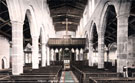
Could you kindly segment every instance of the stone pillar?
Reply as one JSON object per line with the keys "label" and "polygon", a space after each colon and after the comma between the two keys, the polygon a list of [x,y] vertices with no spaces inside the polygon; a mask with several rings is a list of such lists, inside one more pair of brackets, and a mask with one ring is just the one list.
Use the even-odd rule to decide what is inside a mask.
{"label": "stone pillar", "polygon": [[76,52],[76,61],[80,60],[79,59],[79,49],[77,47]]}
{"label": "stone pillar", "polygon": [[51,52],[51,61],[54,61],[54,49],[52,47]]}
{"label": "stone pillar", "polygon": [[92,60],[93,50],[93,43],[91,39],[89,42],[89,50],[88,57],[89,55],[88,64],[89,66],[93,66]]}
{"label": "stone pillar", "polygon": [[123,67],[126,66],[127,66],[127,58],[128,52],[127,51],[128,47],[127,49],[128,45],[128,15],[119,15],[117,18],[117,27],[118,25],[117,29],[118,27],[117,32],[117,58],[118,56],[117,61],[117,71],[118,73],[122,73],[123,71]]}
{"label": "stone pillar", "polygon": [[24,61],[23,46],[23,23],[21,22],[15,21],[10,22],[12,23],[12,74],[14,75],[18,75],[22,73],[23,73],[23,67]]}
{"label": "stone pillar", "polygon": [[98,39],[98,68],[100,69],[104,68],[104,45],[105,47],[104,42],[104,36],[101,31],[98,36],[99,36]]}
{"label": "stone pillar", "polygon": [[47,47],[47,66],[50,66],[50,49],[51,48]]}
{"label": "stone pillar", "polygon": [[[72,53],[74,53],[74,55],[71,54],[72,58],[71,60],[75,60],[75,51],[73,47],[71,50]],[[74,58],[73,59],[73,57],[74,57]]]}
{"label": "stone pillar", "polygon": [[28,63],[28,53],[25,53],[24,56],[24,63]]}
{"label": "stone pillar", "polygon": [[42,67],[45,67],[46,65],[46,52],[45,54],[46,50],[46,47],[45,49],[46,45],[45,43],[42,43],[42,49],[41,47],[42,53],[41,51],[42,61],[42,65],[41,63]]}
{"label": "stone pillar", "polygon": [[39,67],[39,52],[38,39],[40,39],[36,36],[33,36],[32,39],[32,68],[34,69],[38,69]]}
{"label": "stone pillar", "polygon": [[29,53],[29,63],[32,63],[32,53]]}
{"label": "stone pillar", "polygon": [[58,51],[59,57],[59,61],[61,61],[61,53],[62,49],[59,49]]}
{"label": "stone pillar", "polygon": [[83,50],[81,47],[80,52],[80,60],[82,61],[84,57]]}

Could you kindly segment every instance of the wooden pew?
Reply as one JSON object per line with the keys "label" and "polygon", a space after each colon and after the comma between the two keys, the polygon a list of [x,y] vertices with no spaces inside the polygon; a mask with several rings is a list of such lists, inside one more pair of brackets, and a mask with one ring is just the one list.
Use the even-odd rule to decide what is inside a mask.
{"label": "wooden pew", "polygon": [[89,82],[87,83],[135,83],[135,78],[126,78],[120,77],[122,78],[118,77],[120,78],[116,77],[99,77],[101,78],[97,77],[89,77]]}
{"label": "wooden pew", "polygon": [[22,83],[34,82],[39,83],[37,82],[42,83],[40,82],[47,83],[52,83],[50,82],[58,83],[59,82],[62,70],[62,66],[51,66],[49,67],[37,69],[34,69],[29,72],[25,73],[21,75],[11,75],[7,78],[3,79],[0,80],[0,82],[4,83],[5,82],[6,83],[8,82],[15,83],[13,82],[18,83],[22,82],[20,83],[24,82]]}
{"label": "wooden pew", "polygon": [[[73,63],[73,65],[71,65],[71,67],[73,71],[73,72],[77,77],[80,83],[88,83],[89,81],[89,77],[119,77],[120,75],[118,73],[107,70],[102,69],[98,69],[95,67],[89,67],[85,65],[84,67],[83,64],[80,62],[76,62],[78,63]],[[83,66],[78,65],[80,64]]]}
{"label": "wooden pew", "polygon": [[100,77],[98,78],[103,77],[119,77],[119,74],[115,73],[83,73],[83,80],[82,78],[83,82],[84,83],[88,83],[89,81],[89,77]]}
{"label": "wooden pew", "polygon": [[71,65],[71,69],[77,78],[79,82],[79,83],[83,83],[83,72],[76,67],[75,66]]}

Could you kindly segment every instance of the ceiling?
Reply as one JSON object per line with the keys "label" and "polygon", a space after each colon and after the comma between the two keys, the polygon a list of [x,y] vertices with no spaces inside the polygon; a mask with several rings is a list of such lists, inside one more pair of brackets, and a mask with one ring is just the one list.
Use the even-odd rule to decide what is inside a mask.
{"label": "ceiling", "polygon": [[11,25],[9,17],[8,8],[7,7],[6,0],[0,0],[0,34],[6,37],[11,39],[12,35],[11,37]]}
{"label": "ceiling", "polygon": [[[12,26],[10,21],[9,14],[6,2],[6,0],[0,0],[0,34],[9,39],[10,42],[12,39],[12,27],[11,29]],[[23,31],[24,41],[24,45],[26,45],[29,41],[31,44],[31,38],[29,24],[27,16],[25,16],[25,19],[23,27]]]}
{"label": "ceiling", "polygon": [[[53,18],[53,22],[55,26],[55,30],[58,31],[63,31],[67,29],[65,29],[65,25],[64,23],[67,17],[70,23],[69,26],[69,30],[72,31],[76,31],[78,25],[81,18],[83,14],[84,9],[87,3],[87,0],[47,0],[47,2],[49,5],[51,17]],[[106,46],[114,42],[117,42],[117,21],[115,9],[113,6],[109,6],[107,10],[107,15],[106,20],[107,20],[105,36],[105,42]],[[0,34],[6,37],[11,41],[12,37],[12,35],[11,30],[12,30],[10,21],[9,16],[8,8],[7,7],[6,0],[0,0],[0,8],[1,6],[0,13]],[[131,6],[129,21],[128,20],[129,24],[128,36],[135,34],[135,2],[133,2]],[[24,23],[24,30],[23,28],[24,36],[24,41],[27,42],[32,41],[28,39],[32,38],[31,37],[30,34],[29,23],[26,15]],[[96,48],[98,44],[98,36],[96,30],[96,28],[93,33],[94,35],[95,33],[93,41],[94,48]],[[96,26],[97,25],[93,26],[96,27]]]}
{"label": "ceiling", "polygon": [[69,26],[68,29],[70,31],[74,31],[74,33],[77,29],[77,25],[78,25],[81,18],[83,14],[83,12],[88,0],[47,0],[47,2],[49,5],[50,12],[51,14],[52,19],[53,17],[53,22],[55,27],[55,31],[65,31],[66,29],[65,25],[66,27],[65,21],[66,23],[66,18],[67,18],[69,23],[68,26]]}
{"label": "ceiling", "polygon": [[[87,0],[47,0],[47,2],[49,5],[50,12],[52,19],[53,17],[53,22],[55,26],[55,30],[57,31],[61,31],[65,30],[65,22],[66,18],[68,18],[68,22],[71,24],[69,24],[69,28],[68,30],[72,31],[76,31],[77,27],[77,25],[78,25],[81,18],[86,4],[87,4]],[[11,42],[12,38],[12,28],[9,16],[9,14],[7,6],[6,0],[0,0],[0,8],[1,6],[0,13],[0,34],[4,36],[10,40]],[[29,24],[27,16],[25,16],[25,19],[23,27],[24,42],[31,42],[31,38],[30,33]],[[61,23],[63,22],[64,24]]]}

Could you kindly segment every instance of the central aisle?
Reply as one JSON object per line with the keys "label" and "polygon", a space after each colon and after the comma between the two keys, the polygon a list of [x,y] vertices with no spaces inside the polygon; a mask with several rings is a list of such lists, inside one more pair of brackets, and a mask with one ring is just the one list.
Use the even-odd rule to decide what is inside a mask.
{"label": "central aisle", "polygon": [[63,71],[61,76],[60,83],[79,83],[72,71]]}

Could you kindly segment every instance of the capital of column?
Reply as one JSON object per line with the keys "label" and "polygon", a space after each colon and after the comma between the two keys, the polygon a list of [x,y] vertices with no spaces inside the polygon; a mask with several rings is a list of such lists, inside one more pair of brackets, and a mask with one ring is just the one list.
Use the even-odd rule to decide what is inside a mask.
{"label": "capital of column", "polygon": [[130,14],[129,16],[129,13],[122,13],[124,14],[118,14],[117,17],[119,19],[123,18],[121,19],[129,18]]}
{"label": "capital of column", "polygon": [[83,49],[81,47],[80,52],[81,53],[83,53]]}
{"label": "capital of column", "polygon": [[77,48],[74,50],[79,51],[79,49]]}
{"label": "capital of column", "polygon": [[13,24],[19,25],[17,24],[22,25],[25,23],[22,21],[11,21],[12,25]]}
{"label": "capital of column", "polygon": [[54,51],[53,47],[52,49],[51,47],[51,51]]}

